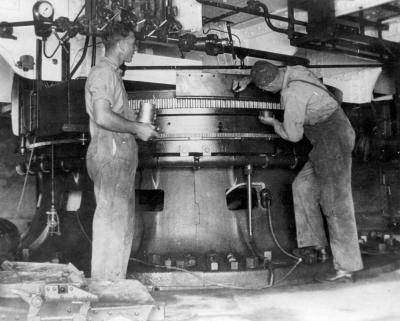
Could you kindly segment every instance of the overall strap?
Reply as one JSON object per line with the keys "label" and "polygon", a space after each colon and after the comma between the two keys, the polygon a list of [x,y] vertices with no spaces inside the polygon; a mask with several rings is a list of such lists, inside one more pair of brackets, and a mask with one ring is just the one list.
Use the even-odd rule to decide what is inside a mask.
{"label": "overall strap", "polygon": [[306,83],[313,86],[317,87],[322,90],[324,91],[339,104],[340,107],[341,103],[337,97],[327,89],[326,88],[321,86],[309,81],[303,80],[299,80],[296,79],[292,80],[287,83],[288,85],[292,82],[296,82],[294,81]]}

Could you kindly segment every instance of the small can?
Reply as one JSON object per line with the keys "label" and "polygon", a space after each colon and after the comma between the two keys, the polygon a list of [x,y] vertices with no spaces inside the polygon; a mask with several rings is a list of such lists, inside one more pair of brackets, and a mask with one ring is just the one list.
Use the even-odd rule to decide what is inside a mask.
{"label": "small can", "polygon": [[156,113],[155,104],[153,104],[149,102],[142,102],[141,101],[138,115],[136,119],[137,122],[149,124],[154,124]]}
{"label": "small can", "polygon": [[233,253],[231,253],[231,252],[227,254],[227,259],[229,263],[230,270],[238,270],[239,268],[239,264],[236,258]]}
{"label": "small can", "polygon": [[176,267],[183,269],[185,268],[185,260],[183,259],[177,259],[176,262]]}
{"label": "small can", "polygon": [[213,253],[211,253],[207,255],[208,265],[211,271],[218,271],[219,267],[218,259],[217,258],[217,254]]}
{"label": "small can", "polygon": [[151,263],[153,265],[160,265],[161,263],[161,255],[157,254],[149,254],[148,259],[149,263]]}
{"label": "small can", "polygon": [[368,241],[368,235],[366,234],[362,234],[360,237],[360,243],[362,244],[366,244]]}
{"label": "small can", "polygon": [[196,258],[190,254],[189,254],[185,256],[185,266],[188,267],[194,267],[196,264]]}
{"label": "small can", "polygon": [[379,243],[378,246],[378,251],[381,253],[385,252],[387,248],[387,245],[384,243]]}
{"label": "small can", "polygon": [[246,268],[249,269],[254,269],[258,267],[258,261],[257,257],[246,257]]}
{"label": "small can", "polygon": [[272,252],[270,251],[264,251],[264,261],[266,261],[270,262],[272,259]]}
{"label": "small can", "polygon": [[172,266],[172,262],[171,258],[167,258],[164,262],[164,266],[168,268],[170,268]]}
{"label": "small can", "polygon": [[219,267],[218,262],[211,262],[210,269],[212,271],[218,271]]}
{"label": "small can", "polygon": [[233,262],[237,261],[236,257],[232,254],[234,253],[228,253],[227,256],[227,258],[229,262]]}
{"label": "small can", "polygon": [[275,116],[273,112],[269,110],[261,110],[259,113],[260,116],[264,118],[268,117],[271,118],[275,118]]}

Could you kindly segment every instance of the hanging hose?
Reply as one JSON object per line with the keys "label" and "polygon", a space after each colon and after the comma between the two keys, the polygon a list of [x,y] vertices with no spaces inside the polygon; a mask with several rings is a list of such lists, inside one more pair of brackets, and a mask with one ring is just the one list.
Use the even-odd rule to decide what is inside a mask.
{"label": "hanging hose", "polygon": [[[28,177],[30,172],[32,160],[34,153],[35,148],[32,148],[28,163],[27,168],[25,175],[23,186],[20,196],[19,201],[17,206],[17,210],[18,212],[20,211],[23,200],[24,197],[27,184]],[[36,137],[35,137],[33,142],[33,146],[35,145],[36,141]]]}
{"label": "hanging hose", "polygon": [[71,80],[73,76],[82,63],[86,57],[87,52],[89,45],[88,46],[90,37],[88,36],[87,35],[85,41],[84,45],[84,49],[81,57],[80,58],[80,59],[76,65],[71,72],[69,77]]}
{"label": "hanging hose", "polygon": [[298,260],[302,261],[302,259],[288,252],[282,247],[277,239],[273,229],[272,221],[271,206],[271,202],[269,199],[267,205],[268,220],[269,228],[274,241],[274,242],[281,251],[283,253],[287,256],[295,260]]}
{"label": "hanging hose", "polygon": [[302,261],[302,259],[286,251],[280,244],[275,234],[273,227],[272,220],[271,205],[271,201],[269,198],[267,201],[266,207],[267,209],[268,223],[271,234],[275,244],[281,251],[283,253],[287,256],[297,261],[291,269],[280,279],[273,284],[275,285],[285,280],[296,268]]}

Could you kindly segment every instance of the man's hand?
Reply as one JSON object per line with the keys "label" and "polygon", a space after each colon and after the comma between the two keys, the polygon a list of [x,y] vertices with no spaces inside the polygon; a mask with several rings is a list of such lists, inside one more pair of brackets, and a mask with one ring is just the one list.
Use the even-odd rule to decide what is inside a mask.
{"label": "man's hand", "polygon": [[274,124],[276,121],[277,120],[273,117],[263,115],[259,115],[258,119],[259,119],[260,122],[266,125],[274,126]]}
{"label": "man's hand", "polygon": [[241,92],[245,90],[246,88],[251,82],[252,81],[250,76],[246,76],[239,80],[234,80],[232,84],[232,91],[235,92]]}
{"label": "man's hand", "polygon": [[141,123],[136,122],[135,125],[134,133],[139,139],[143,141],[147,141],[152,138],[158,137],[158,133],[155,129],[155,127],[149,124]]}

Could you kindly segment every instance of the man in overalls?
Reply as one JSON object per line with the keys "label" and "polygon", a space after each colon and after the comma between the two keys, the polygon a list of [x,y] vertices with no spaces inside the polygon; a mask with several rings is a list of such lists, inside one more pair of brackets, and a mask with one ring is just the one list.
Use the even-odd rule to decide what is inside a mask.
{"label": "man in overalls", "polygon": [[135,217],[134,208],[134,185],[136,169],[138,162],[138,150],[135,137],[146,141],[157,134],[152,126],[127,119],[128,99],[119,68],[122,63],[131,61],[135,50],[135,37],[133,31],[123,24],[118,22],[109,27],[102,39],[106,50],[105,55],[91,70],[87,79],[85,87],[85,97],[86,109],[90,119],[91,142],[88,148],[86,160],[88,173],[94,183],[96,202],[96,208],[93,221],[93,238],[92,245],[91,278],[113,280],[125,278],[133,239]]}
{"label": "man in overalls", "polygon": [[260,121],[264,124],[273,126],[275,131],[281,138],[293,142],[298,142],[305,135],[313,146],[309,155],[309,159],[297,176],[292,185],[297,235],[298,248],[307,248],[324,249],[328,244],[324,229],[323,219],[320,209],[321,207],[326,219],[335,272],[319,278],[318,280],[336,282],[351,279],[353,272],[363,269],[358,239],[351,188],[351,175],[352,153],[355,137],[354,131],[348,119],[341,108],[339,103],[311,71],[302,66],[296,66],[279,69],[274,65],[264,61],[257,61],[252,68],[251,74],[233,83],[233,90],[237,92],[243,91],[252,81],[257,87],[270,92],[276,92],[281,91],[281,104],[284,109],[284,118],[283,123],[274,118],[260,116]]}

